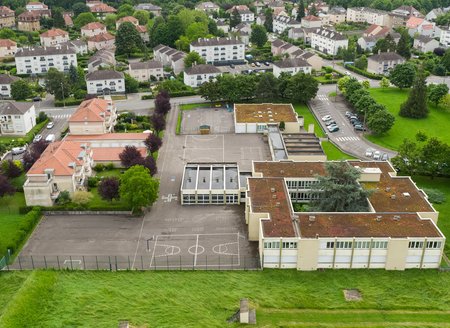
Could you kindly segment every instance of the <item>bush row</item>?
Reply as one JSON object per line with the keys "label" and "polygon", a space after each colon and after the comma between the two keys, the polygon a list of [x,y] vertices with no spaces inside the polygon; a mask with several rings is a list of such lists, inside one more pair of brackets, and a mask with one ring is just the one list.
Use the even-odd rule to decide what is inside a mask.
{"label": "bush row", "polygon": [[41,217],[41,211],[39,207],[27,207],[27,209],[20,209],[20,214],[25,214],[18,224],[17,234],[13,237],[9,243],[2,244],[0,240],[0,255],[6,255],[9,248],[12,254],[18,251],[20,247],[34,228],[37,223]]}
{"label": "bush row", "polygon": [[55,100],[54,104],[56,108],[57,107],[63,107],[64,105],[67,106],[73,106],[81,104],[84,100],[85,99],[66,99],[65,101],[61,100]]}
{"label": "bush row", "polygon": [[[130,211],[131,207],[118,204],[111,204],[106,206],[96,205],[86,206],[84,207],[73,203],[69,203],[64,205],[57,205],[50,207],[39,207],[38,209],[41,211]],[[35,207],[24,206],[19,208],[19,213],[27,213],[30,209]]]}
{"label": "bush row", "polygon": [[384,76],[378,74],[374,74],[358,68],[352,65],[348,64],[344,66],[349,70],[364,76],[368,78],[377,80],[381,80]]}

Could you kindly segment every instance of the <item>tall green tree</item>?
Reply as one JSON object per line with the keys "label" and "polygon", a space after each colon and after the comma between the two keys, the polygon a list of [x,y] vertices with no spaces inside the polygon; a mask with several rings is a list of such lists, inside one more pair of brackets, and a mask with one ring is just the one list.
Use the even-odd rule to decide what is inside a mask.
{"label": "tall green tree", "polygon": [[59,28],[63,28],[65,27],[65,23],[63,15],[63,12],[61,8],[56,8],[52,10],[53,23],[54,27]]}
{"label": "tall green tree", "polygon": [[267,34],[267,32],[264,26],[255,24],[256,25],[253,25],[251,34],[250,39],[251,42],[257,45],[258,49],[259,48],[263,47],[266,43],[268,39]]}
{"label": "tall green tree", "polygon": [[365,212],[369,210],[368,198],[371,194],[369,190],[364,190],[358,182],[361,174],[359,170],[345,162],[325,162],[326,176],[317,176],[318,182],[312,186],[312,193],[319,194],[319,198],[311,202],[312,211],[319,212]]}
{"label": "tall green tree", "polygon": [[447,84],[441,83],[443,84],[431,84],[428,88],[428,97],[429,101],[433,102],[437,107],[440,101],[441,102],[444,97],[449,93],[449,88]]}
{"label": "tall green tree", "polygon": [[129,22],[125,22],[120,25],[116,35],[115,43],[116,47],[116,55],[129,55],[134,52],[139,51],[143,51],[144,45],[141,37],[139,33],[133,24]]}
{"label": "tall green tree", "polygon": [[258,99],[276,99],[278,95],[278,82],[277,78],[272,74],[274,73],[267,73],[261,74],[259,80],[256,87],[255,94]]}
{"label": "tall green tree", "polygon": [[265,17],[264,26],[268,32],[273,32],[273,13],[271,9],[269,8],[268,7],[265,11]]}
{"label": "tall green tree", "polygon": [[366,70],[368,65],[368,60],[366,56],[364,55],[361,56],[361,57],[355,60],[355,67],[356,67],[362,70]]}
{"label": "tall green tree", "polygon": [[119,190],[120,198],[124,200],[126,203],[131,205],[133,209],[138,210],[142,208],[153,204],[158,199],[159,185],[159,181],[151,176],[149,170],[140,165],[134,165],[127,170],[121,177]]}
{"label": "tall green tree", "polygon": [[416,71],[415,66],[411,63],[407,62],[405,63],[396,65],[392,71],[391,71],[389,76],[390,82],[401,89],[405,88],[409,88],[412,86],[414,79],[416,75]]}
{"label": "tall green tree", "polygon": [[441,60],[441,65],[443,65],[447,71],[450,71],[450,48],[449,48],[445,51],[444,55]]}
{"label": "tall green tree", "polygon": [[74,12],[74,16],[77,16],[82,13],[86,13],[90,11],[89,7],[83,2],[76,2],[72,7],[72,11]]}
{"label": "tall green tree", "polygon": [[309,74],[297,73],[289,79],[286,91],[287,96],[292,102],[296,102],[305,103],[312,99],[316,96],[319,89],[319,85],[316,79]]}
{"label": "tall green tree", "polygon": [[317,14],[317,8],[315,4],[313,3],[309,10],[308,9],[308,14],[311,15],[316,16]]}
{"label": "tall green tree", "polygon": [[187,68],[191,67],[195,64],[199,65],[200,64],[205,64],[205,61],[197,52],[193,51],[186,55],[186,56],[184,59],[185,67]]}
{"label": "tall green tree", "polygon": [[298,6],[298,10],[296,20],[300,22],[303,17],[305,17],[305,9],[304,0],[299,0]]}
{"label": "tall green tree", "polygon": [[392,34],[388,34],[385,38],[379,39],[376,43],[373,50],[373,53],[383,52],[387,52],[389,51],[393,52],[396,51],[397,46],[395,42],[395,41],[391,35]]}
{"label": "tall green tree", "polygon": [[18,101],[19,100],[25,100],[31,98],[33,94],[33,91],[31,86],[27,81],[23,79],[19,79],[11,84],[11,96],[14,100]]}
{"label": "tall green tree", "polygon": [[367,125],[368,127],[374,134],[379,135],[383,134],[387,132],[391,129],[395,122],[395,117],[390,113],[386,110],[379,110],[374,113],[368,117],[367,121]]}
{"label": "tall green tree", "polygon": [[236,26],[240,23],[241,23],[241,18],[239,14],[239,13],[236,8],[235,8],[232,13],[230,17],[230,27],[232,28]]}
{"label": "tall green tree", "polygon": [[139,24],[144,26],[145,24],[146,26],[150,18],[150,15],[148,11],[144,10],[138,10],[134,12],[133,17],[134,17],[139,20]]}
{"label": "tall green tree", "polygon": [[397,46],[396,52],[403,57],[407,59],[411,58],[411,38],[406,30],[402,31],[400,39]]}
{"label": "tall green tree", "polygon": [[128,74],[124,74],[125,89],[126,93],[134,93],[138,92],[139,86],[139,82]]}
{"label": "tall green tree", "polygon": [[427,96],[427,92],[426,77],[424,72],[422,68],[420,68],[414,80],[414,83],[408,97],[406,101],[401,105],[399,115],[404,117],[417,118],[423,118],[428,115]]}
{"label": "tall green tree", "polygon": [[71,90],[71,85],[68,78],[64,73],[59,71],[54,68],[50,68],[46,76],[45,81],[45,86],[47,91],[51,94],[53,94],[56,100],[61,100],[65,98],[69,97]]}
{"label": "tall green tree", "polygon": [[95,22],[96,20],[95,16],[90,12],[85,12],[81,13],[75,18],[73,22],[75,27],[79,29],[85,25],[92,22]]}

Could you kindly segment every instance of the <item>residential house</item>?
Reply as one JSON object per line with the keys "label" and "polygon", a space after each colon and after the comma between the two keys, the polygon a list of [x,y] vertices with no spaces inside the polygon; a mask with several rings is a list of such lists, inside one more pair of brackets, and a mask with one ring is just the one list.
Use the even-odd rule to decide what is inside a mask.
{"label": "residential house", "polygon": [[301,26],[305,28],[319,28],[322,26],[322,22],[320,18],[316,16],[310,15],[306,16],[301,19]]}
{"label": "residential house", "polygon": [[64,12],[63,17],[65,24],[66,27],[70,27],[69,28],[74,26],[71,14],[69,13],[65,13]]}
{"label": "residential house", "polygon": [[125,22],[128,22],[134,25],[134,26],[138,26],[139,24],[139,20],[132,16],[126,16],[121,18],[116,21],[116,30],[118,30],[121,24]]}
{"label": "residential house", "polygon": [[391,28],[405,26],[407,21],[411,17],[415,17],[422,18],[424,17],[418,10],[411,6],[401,6],[396,9],[392,10],[389,15],[390,17],[390,25],[389,25]]}
{"label": "residential house", "polygon": [[69,41],[69,34],[65,31],[58,28],[53,28],[45,32],[40,35],[40,41],[42,46],[46,46],[48,47],[52,46]]}
{"label": "residential house", "polygon": [[36,124],[36,113],[34,104],[29,102],[23,102],[7,101],[5,102],[0,102],[0,135],[19,135],[23,136],[27,134]]}
{"label": "residential house", "polygon": [[146,26],[144,25],[137,25],[136,28],[138,32],[141,37],[141,39],[145,42],[149,42],[150,40],[149,34]]}
{"label": "residential house", "polygon": [[195,65],[189,68],[185,69],[184,76],[184,84],[193,87],[198,87],[204,83],[210,81],[214,79],[219,75],[221,75],[221,71],[216,67],[212,65],[208,64],[201,64],[199,65]]}
{"label": "residential house", "polygon": [[41,18],[38,13],[34,12],[29,12],[27,11],[22,13],[17,17],[18,23],[18,30],[21,31],[29,32],[38,31],[40,30],[40,18]]}
{"label": "residential house", "polygon": [[304,50],[298,47],[286,42],[279,39],[275,39],[271,44],[271,51],[274,56],[287,56],[287,58],[297,58],[302,59],[308,63],[312,68],[316,70],[320,70],[324,64],[322,58],[313,52]]}
{"label": "residential house", "polygon": [[115,57],[114,50],[108,49],[103,49],[98,51],[88,59],[88,72],[91,72],[102,69],[114,69],[116,62]]}
{"label": "residential house", "polygon": [[136,11],[137,10],[143,10],[147,11],[151,13],[155,16],[160,16],[162,8],[158,6],[154,5],[150,3],[140,3],[134,7]]}
{"label": "residential house", "polygon": [[201,11],[208,13],[218,12],[220,10],[220,6],[212,2],[208,1],[209,2],[202,2],[196,5],[195,9]]}
{"label": "residential house", "polygon": [[92,174],[92,167],[94,166],[92,149],[88,143],[68,141],[63,140],[56,142],[50,144],[26,174],[27,178],[23,186],[24,193],[27,206],[53,206],[61,191],[66,191],[72,196],[76,191],[83,191],[87,189],[87,180]]}
{"label": "residential house", "polygon": [[110,6],[105,3],[101,2],[99,2],[89,7],[90,10],[97,18],[104,19],[107,14],[113,14],[117,12],[117,10],[113,7]]}
{"label": "residential house", "polygon": [[113,132],[117,117],[116,108],[110,96],[105,96],[105,99],[95,98],[83,101],[75,112],[71,116],[68,121],[70,134],[77,135],[95,135],[109,133]]}
{"label": "residential house", "polygon": [[266,20],[266,18],[265,14],[259,14],[258,16],[257,14],[256,20],[256,24],[260,25],[264,25]]}
{"label": "residential house", "polygon": [[93,22],[87,24],[82,27],[81,28],[81,36],[87,38],[95,36],[100,34],[107,33],[107,31],[106,26],[101,23],[97,22]]}
{"label": "residential house", "polygon": [[383,52],[385,53],[380,53],[372,55],[373,56],[368,57],[368,64],[367,71],[371,73],[387,75],[396,65],[404,63],[405,59],[401,56],[394,52]]}
{"label": "residential house", "polygon": [[107,32],[107,33],[98,34],[94,36],[88,38],[88,43],[87,41],[88,49],[90,51],[105,49],[111,49],[115,48],[115,36],[114,36]]}
{"label": "residential house", "polygon": [[0,59],[9,58],[14,57],[17,51],[17,43],[9,39],[0,39]]}
{"label": "residential house", "polygon": [[446,8],[435,8],[430,11],[425,17],[426,20],[429,21],[433,21],[438,17],[445,14],[450,11],[450,7]]}
{"label": "residential house", "polygon": [[20,79],[18,77],[4,74],[0,74],[0,99],[11,98],[11,84]]}
{"label": "residential house", "polygon": [[326,54],[336,55],[340,48],[345,49],[348,47],[348,40],[346,36],[341,33],[321,28],[320,28],[311,33],[311,47]]}
{"label": "residential house", "polygon": [[223,21],[219,20],[216,23],[218,29],[222,30],[225,34],[228,34],[230,30],[230,25],[227,23]]}
{"label": "residential house", "polygon": [[154,56],[154,60],[162,62],[165,67],[171,67],[174,73],[177,74],[181,73],[185,69],[184,63],[184,59],[187,54],[183,52],[161,44],[153,48]]}
{"label": "residential house", "polygon": [[76,52],[78,54],[83,55],[88,53],[88,49],[87,42],[83,40],[78,39],[76,40],[70,40],[66,42],[60,44],[61,46],[65,46],[73,48]]}
{"label": "residential house", "polygon": [[51,17],[51,11],[50,11],[48,6],[42,3],[38,2],[28,2],[25,7],[25,8],[28,12],[32,12],[38,15],[39,15],[40,19],[42,17],[47,17],[47,18]]}
{"label": "residential house", "polygon": [[190,52],[195,51],[201,56],[205,59],[206,63],[210,64],[225,63],[240,63],[244,62],[245,53],[245,49],[244,42],[238,39],[233,37],[229,37],[221,38],[220,37],[207,39],[208,38],[200,38],[190,44]]}
{"label": "residential house", "polygon": [[413,36],[417,34],[420,35],[434,37],[435,35],[435,23],[429,22],[422,18],[412,16],[408,19],[406,23],[406,27],[410,36]]}
{"label": "residential house", "polygon": [[322,23],[328,25],[333,25],[338,24],[345,23],[347,15],[347,11],[345,8],[337,6],[338,7],[333,7],[329,10],[327,14],[322,16],[321,19],[322,19]]}
{"label": "residential house", "polygon": [[301,27],[301,23],[295,20],[290,18],[289,16],[283,15],[278,15],[273,18],[273,32],[277,34],[281,34],[286,30],[297,27]]}
{"label": "residential house", "polygon": [[278,15],[280,13],[285,10],[285,5],[283,1],[274,0],[276,1],[267,2],[267,7],[271,9],[273,11],[274,15]]}
{"label": "residential house", "polygon": [[8,28],[15,27],[15,12],[8,7],[4,6],[0,6],[0,28]]}
{"label": "residential house", "polygon": [[141,62],[129,62],[129,75],[140,82],[153,81],[161,80],[164,76],[163,66],[162,62],[153,60]]}
{"label": "residential house", "polygon": [[240,23],[232,29],[234,30],[236,36],[246,45],[248,45],[250,42],[250,37],[252,29],[250,24],[246,23]]}
{"label": "residential house", "polygon": [[238,13],[240,17],[241,22],[246,22],[253,23],[255,19],[255,17],[253,12],[247,9],[245,10],[238,10]]}
{"label": "residential house", "polygon": [[368,28],[366,29],[361,37],[356,41],[362,50],[372,51],[378,40],[384,38],[389,34],[397,44],[400,38],[400,33],[394,32],[391,28],[387,27],[383,27],[375,24],[373,24]]}
{"label": "residential house", "polygon": [[446,47],[450,47],[450,28],[446,28],[446,29],[443,28],[441,32],[440,40],[440,44]]}
{"label": "residential house", "polygon": [[120,25],[125,22],[129,22],[134,25],[136,29],[139,33],[141,37],[141,39],[145,42],[149,42],[149,35],[146,26],[143,26],[139,25],[139,22],[135,17],[131,16],[125,16],[127,17],[120,18],[116,23],[116,29],[118,30]]}
{"label": "residential house", "polygon": [[384,26],[389,26],[390,22],[389,13],[386,11],[365,7],[354,7],[347,9],[347,15],[346,20],[349,22],[364,22],[370,24],[374,24]]}
{"label": "residential house", "polygon": [[427,36],[422,35],[418,35],[414,40],[413,48],[414,48],[424,53],[428,52],[432,52],[434,49],[439,47],[439,41],[436,40]]}
{"label": "residential house", "polygon": [[294,75],[300,72],[307,74],[311,74],[312,67],[306,60],[299,58],[290,58],[284,59],[273,63],[273,72],[274,76],[278,78],[282,73],[286,73]]}
{"label": "residential house", "polygon": [[86,77],[87,91],[89,95],[95,94],[102,95],[106,95],[118,93],[125,93],[125,82],[123,73],[112,70],[97,70],[87,74]]}
{"label": "residential house", "polygon": [[62,72],[68,72],[71,65],[72,66],[77,67],[77,60],[76,51],[71,47],[58,45],[54,47],[37,47],[19,48],[15,57],[15,61],[18,74],[42,74],[47,73],[50,68],[54,68]]}

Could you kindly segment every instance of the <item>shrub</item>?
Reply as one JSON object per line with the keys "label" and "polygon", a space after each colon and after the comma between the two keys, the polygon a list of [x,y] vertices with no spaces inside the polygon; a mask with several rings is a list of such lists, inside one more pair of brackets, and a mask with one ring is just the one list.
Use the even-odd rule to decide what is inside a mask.
{"label": "shrub", "polygon": [[105,166],[107,170],[111,170],[115,168],[115,167],[113,163],[109,163],[105,165]]}
{"label": "shrub", "polygon": [[153,99],[156,97],[153,95],[143,95],[142,97],[141,95],[141,100],[146,100]]}
{"label": "shrub", "polygon": [[97,172],[101,172],[105,170],[105,165],[104,165],[100,163],[99,163],[94,166],[94,170]]}
{"label": "shrub", "polygon": [[344,66],[349,70],[364,76],[373,79],[380,80],[384,77],[382,75],[374,74],[358,68],[352,65],[351,65],[348,64]]}
{"label": "shrub", "polygon": [[68,191],[61,191],[57,199],[56,200],[56,204],[60,205],[64,205],[69,203],[71,200],[71,199],[70,195]]}
{"label": "shrub", "polygon": [[77,205],[84,206],[88,204],[91,200],[93,196],[90,192],[86,191],[78,191],[76,192],[75,192],[72,198],[72,202]]}
{"label": "shrub", "polygon": [[93,177],[89,177],[88,180],[88,186],[89,188],[93,188],[97,187],[99,182],[99,178],[94,176]]}
{"label": "shrub", "polygon": [[326,80],[331,80],[332,78],[332,74],[330,73],[326,73],[328,74],[324,74],[326,75],[324,76]]}
{"label": "shrub", "polygon": [[333,72],[333,68],[329,66],[325,66],[327,67],[324,67],[325,72],[328,73],[328,74]]}
{"label": "shrub", "polygon": [[430,188],[423,188],[428,197],[428,199],[431,203],[438,204],[444,203],[446,201],[446,197],[444,193],[439,190]]}

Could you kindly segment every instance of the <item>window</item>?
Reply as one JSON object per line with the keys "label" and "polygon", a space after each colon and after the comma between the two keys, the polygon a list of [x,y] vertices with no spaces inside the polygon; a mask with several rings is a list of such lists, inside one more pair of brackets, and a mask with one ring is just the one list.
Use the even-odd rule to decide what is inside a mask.
{"label": "window", "polygon": [[328,249],[334,249],[334,242],[327,242],[326,247]]}
{"label": "window", "polygon": [[264,248],[267,249],[279,249],[280,247],[280,242],[272,241],[270,242],[264,242]]}
{"label": "window", "polygon": [[440,249],[441,247],[441,242],[439,241],[428,241],[427,244],[427,248],[432,249]]}
{"label": "window", "polygon": [[282,248],[285,249],[297,249],[297,242],[283,242],[282,244]]}
{"label": "window", "polygon": [[349,241],[340,241],[336,242],[336,248],[341,249],[351,249],[353,246],[353,242]]}
{"label": "window", "polygon": [[409,248],[412,249],[419,249],[423,248],[424,244],[424,242],[422,241],[411,241],[413,242],[409,242]]}

